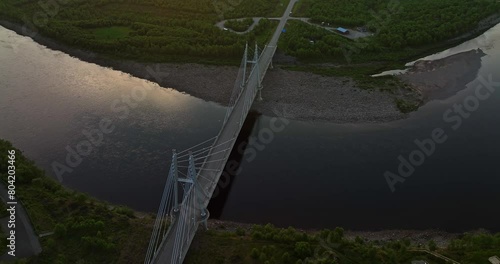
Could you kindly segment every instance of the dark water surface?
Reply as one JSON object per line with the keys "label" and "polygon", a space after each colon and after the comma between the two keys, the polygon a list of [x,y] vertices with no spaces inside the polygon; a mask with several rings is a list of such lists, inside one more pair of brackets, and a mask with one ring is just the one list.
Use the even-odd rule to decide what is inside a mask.
{"label": "dark water surface", "polygon": [[[210,205],[211,215],[227,220],[318,228],[340,226],[351,229],[376,229],[399,228],[412,229],[435,228],[457,231],[480,227],[500,231],[500,91],[495,91],[488,99],[479,101],[479,107],[455,130],[451,127],[456,123],[442,119],[445,112],[474,94],[480,77],[500,82],[500,24],[482,36],[430,58],[434,59],[471,49],[481,48],[486,55],[482,57],[476,79],[449,99],[432,101],[404,120],[383,124],[352,124],[340,125],[328,123],[278,120],[276,124],[285,124],[283,130],[269,134],[272,118],[253,113],[248,118],[236,146],[249,140],[258,142],[246,145],[245,152],[233,151],[231,158],[239,163],[241,172],[232,178],[229,184]],[[63,53],[50,50],[10,31],[0,27],[0,137],[10,140],[38,164],[53,174],[52,163],[66,164],[67,148],[84,147],[86,138],[83,131],[94,131],[103,119],[113,127],[112,131],[103,135],[103,143],[95,148],[69,173],[62,174],[63,184],[115,203],[125,204],[140,210],[156,212],[167,173],[172,148],[183,149],[216,135],[224,117],[225,108],[131,76],[127,74],[80,61]],[[446,142],[437,145],[434,152],[402,183],[396,183],[394,194],[390,189],[384,176],[386,170],[397,174],[400,154],[407,159],[412,151],[419,149],[413,141],[430,138],[435,128],[441,128],[447,137]],[[144,99],[127,103],[127,98],[138,98],[136,94],[146,94]]]}

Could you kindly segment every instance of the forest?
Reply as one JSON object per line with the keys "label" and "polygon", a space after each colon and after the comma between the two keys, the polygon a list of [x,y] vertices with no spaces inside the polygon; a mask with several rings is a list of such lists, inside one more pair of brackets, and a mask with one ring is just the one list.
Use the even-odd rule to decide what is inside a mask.
{"label": "forest", "polygon": [[[266,16],[275,10],[280,0],[267,1],[263,8],[252,8],[261,3],[257,0],[240,2],[221,0],[175,0],[171,1],[101,0],[69,0],[67,4],[53,8],[53,12],[47,12],[35,1],[26,1],[0,0],[0,4],[7,8],[0,9],[0,19],[10,20],[21,24],[25,24],[43,35],[60,41],[68,45],[104,54],[114,58],[159,62],[213,62],[225,64],[234,64],[240,62],[245,42],[259,41],[263,45],[277,24],[264,19],[249,33],[242,36],[216,28],[215,22],[222,20],[219,15],[228,16],[239,10],[245,10],[246,14],[252,16]],[[24,21],[27,16],[28,20],[28,24]],[[245,8],[238,8],[241,4]]]}
{"label": "forest", "polygon": [[[434,45],[442,43],[466,33],[473,31],[481,20],[493,15],[499,16],[500,6],[499,1],[447,0],[438,1],[430,0],[338,0],[334,1],[324,0],[304,0],[299,2],[295,8],[294,16],[310,17],[312,22],[319,23],[331,23],[334,27],[341,26],[349,28],[355,28],[359,26],[366,26],[375,36],[353,41],[344,49],[344,53],[352,53],[352,60],[360,62],[378,60],[378,61],[397,60],[420,53],[424,49],[429,49]],[[298,53],[299,49],[290,48],[287,52],[291,54]],[[314,54],[316,47],[309,47],[309,52]],[[337,45],[329,45],[334,49]],[[323,35],[330,34],[324,31]]]}
{"label": "forest", "polygon": [[416,243],[406,239],[388,241],[370,240],[360,237],[347,237],[343,228],[327,229],[314,232],[306,232],[290,227],[281,229],[269,224],[264,226],[256,225],[249,228],[227,228],[223,226],[219,229],[229,229],[225,232],[211,230],[197,234],[198,247],[192,247],[186,259],[185,263],[203,263],[208,264],[227,263],[312,264],[393,264],[410,263],[415,260],[423,260],[429,263],[444,264],[448,262],[423,251],[434,252],[449,257],[463,264],[487,263],[489,257],[499,253],[500,243],[500,234],[480,233],[466,233],[457,238],[450,241],[449,246],[439,248],[435,241],[429,240],[424,244]]}
{"label": "forest", "polygon": [[232,20],[228,20],[224,23],[224,27],[231,29],[237,32],[243,32],[247,30],[254,22],[252,18],[246,18],[244,19],[238,20],[234,19]]}
{"label": "forest", "polygon": [[[110,204],[93,198],[86,194],[68,189],[52,178],[39,168],[18,149],[12,146],[10,142],[0,139],[0,152],[5,154],[9,150],[15,150],[16,192],[16,201],[21,202],[28,213],[29,219],[37,235],[49,233],[49,235],[39,238],[43,250],[39,255],[28,260],[20,259],[14,263],[63,264],[70,263],[142,263],[154,220],[148,214],[140,218],[136,217],[135,212],[129,208]],[[7,187],[7,155],[0,155],[0,180]]]}
{"label": "forest", "polygon": [[[263,19],[250,33],[240,35],[217,28],[214,23],[225,19],[248,18],[239,21],[230,19],[225,26],[243,32],[250,22],[249,17],[267,17],[280,16],[287,4],[287,0],[133,0],[68,0],[54,7],[43,1],[30,1],[0,0],[0,18],[26,25],[42,34],[60,41],[68,45],[104,54],[114,58],[156,62],[192,62],[226,64],[236,64],[240,60],[245,42],[258,41],[261,45],[268,40],[277,23]],[[312,22],[319,23],[323,22],[350,28],[365,26],[375,35],[354,41],[340,37],[334,33],[295,21],[289,21],[279,45],[283,51],[302,60],[347,62],[394,61],[402,60],[432,49],[476,28],[479,21],[491,15],[499,14],[500,5],[499,1],[479,0],[404,0],[300,0],[295,7],[293,16],[310,17]]]}
{"label": "forest", "polygon": [[298,21],[291,20],[287,22],[286,33],[282,34],[280,38],[278,47],[283,50],[288,54],[303,60],[311,60],[323,58],[327,58],[342,57],[343,53],[342,46],[350,45],[351,41],[337,34],[332,33],[321,28]]}

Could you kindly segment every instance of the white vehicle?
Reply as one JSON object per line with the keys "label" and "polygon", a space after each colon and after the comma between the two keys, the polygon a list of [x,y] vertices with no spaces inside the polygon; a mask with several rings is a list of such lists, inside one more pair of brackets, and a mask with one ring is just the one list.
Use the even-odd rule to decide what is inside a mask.
{"label": "white vehicle", "polygon": [[225,31],[229,30],[227,28],[223,28],[224,32]]}

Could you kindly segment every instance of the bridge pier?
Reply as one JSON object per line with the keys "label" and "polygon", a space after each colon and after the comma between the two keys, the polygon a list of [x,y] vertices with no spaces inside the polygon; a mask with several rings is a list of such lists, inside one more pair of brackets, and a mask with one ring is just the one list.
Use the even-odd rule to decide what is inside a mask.
{"label": "bridge pier", "polygon": [[201,214],[201,221],[205,227],[206,230],[208,230],[208,224],[207,220],[209,219],[209,213],[208,209],[204,208]]}

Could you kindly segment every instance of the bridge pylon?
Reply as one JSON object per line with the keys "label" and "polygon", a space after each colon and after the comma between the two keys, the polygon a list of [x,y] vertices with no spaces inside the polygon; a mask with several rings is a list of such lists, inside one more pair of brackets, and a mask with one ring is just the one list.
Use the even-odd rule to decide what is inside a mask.
{"label": "bridge pylon", "polygon": [[246,84],[246,71],[248,60],[248,43],[246,43],[243,58],[243,77],[241,81],[240,88],[243,89]]}
{"label": "bridge pylon", "polygon": [[256,71],[258,83],[258,88],[257,86],[258,91],[258,95],[257,100],[261,101],[262,99],[261,92],[262,88],[263,88],[261,75],[260,70],[260,66],[259,59],[261,54],[259,54],[259,51],[257,42],[255,42],[255,47],[253,55],[253,59],[250,61],[247,62],[253,64],[255,64],[254,65],[251,72]]}
{"label": "bridge pylon", "polygon": [[[194,155],[190,150],[188,154],[179,155],[174,148],[172,151],[172,158],[169,172],[163,193],[162,198],[153,229],[144,264],[153,263],[164,240],[169,232],[175,236],[175,245],[171,259],[171,263],[181,263],[185,252],[185,242],[189,236],[191,238],[192,227],[202,223],[208,230],[207,221],[209,217],[209,212],[203,202],[209,196],[201,187],[197,179],[199,171],[197,170],[196,163],[202,159],[201,155],[204,155],[208,149],[205,147],[200,150],[196,150]],[[180,222],[173,230],[171,227],[174,222]],[[180,168],[186,168],[184,174]],[[182,165],[178,165],[178,163],[184,164],[185,161],[187,166]],[[179,173],[184,175],[186,177],[179,177]]]}

